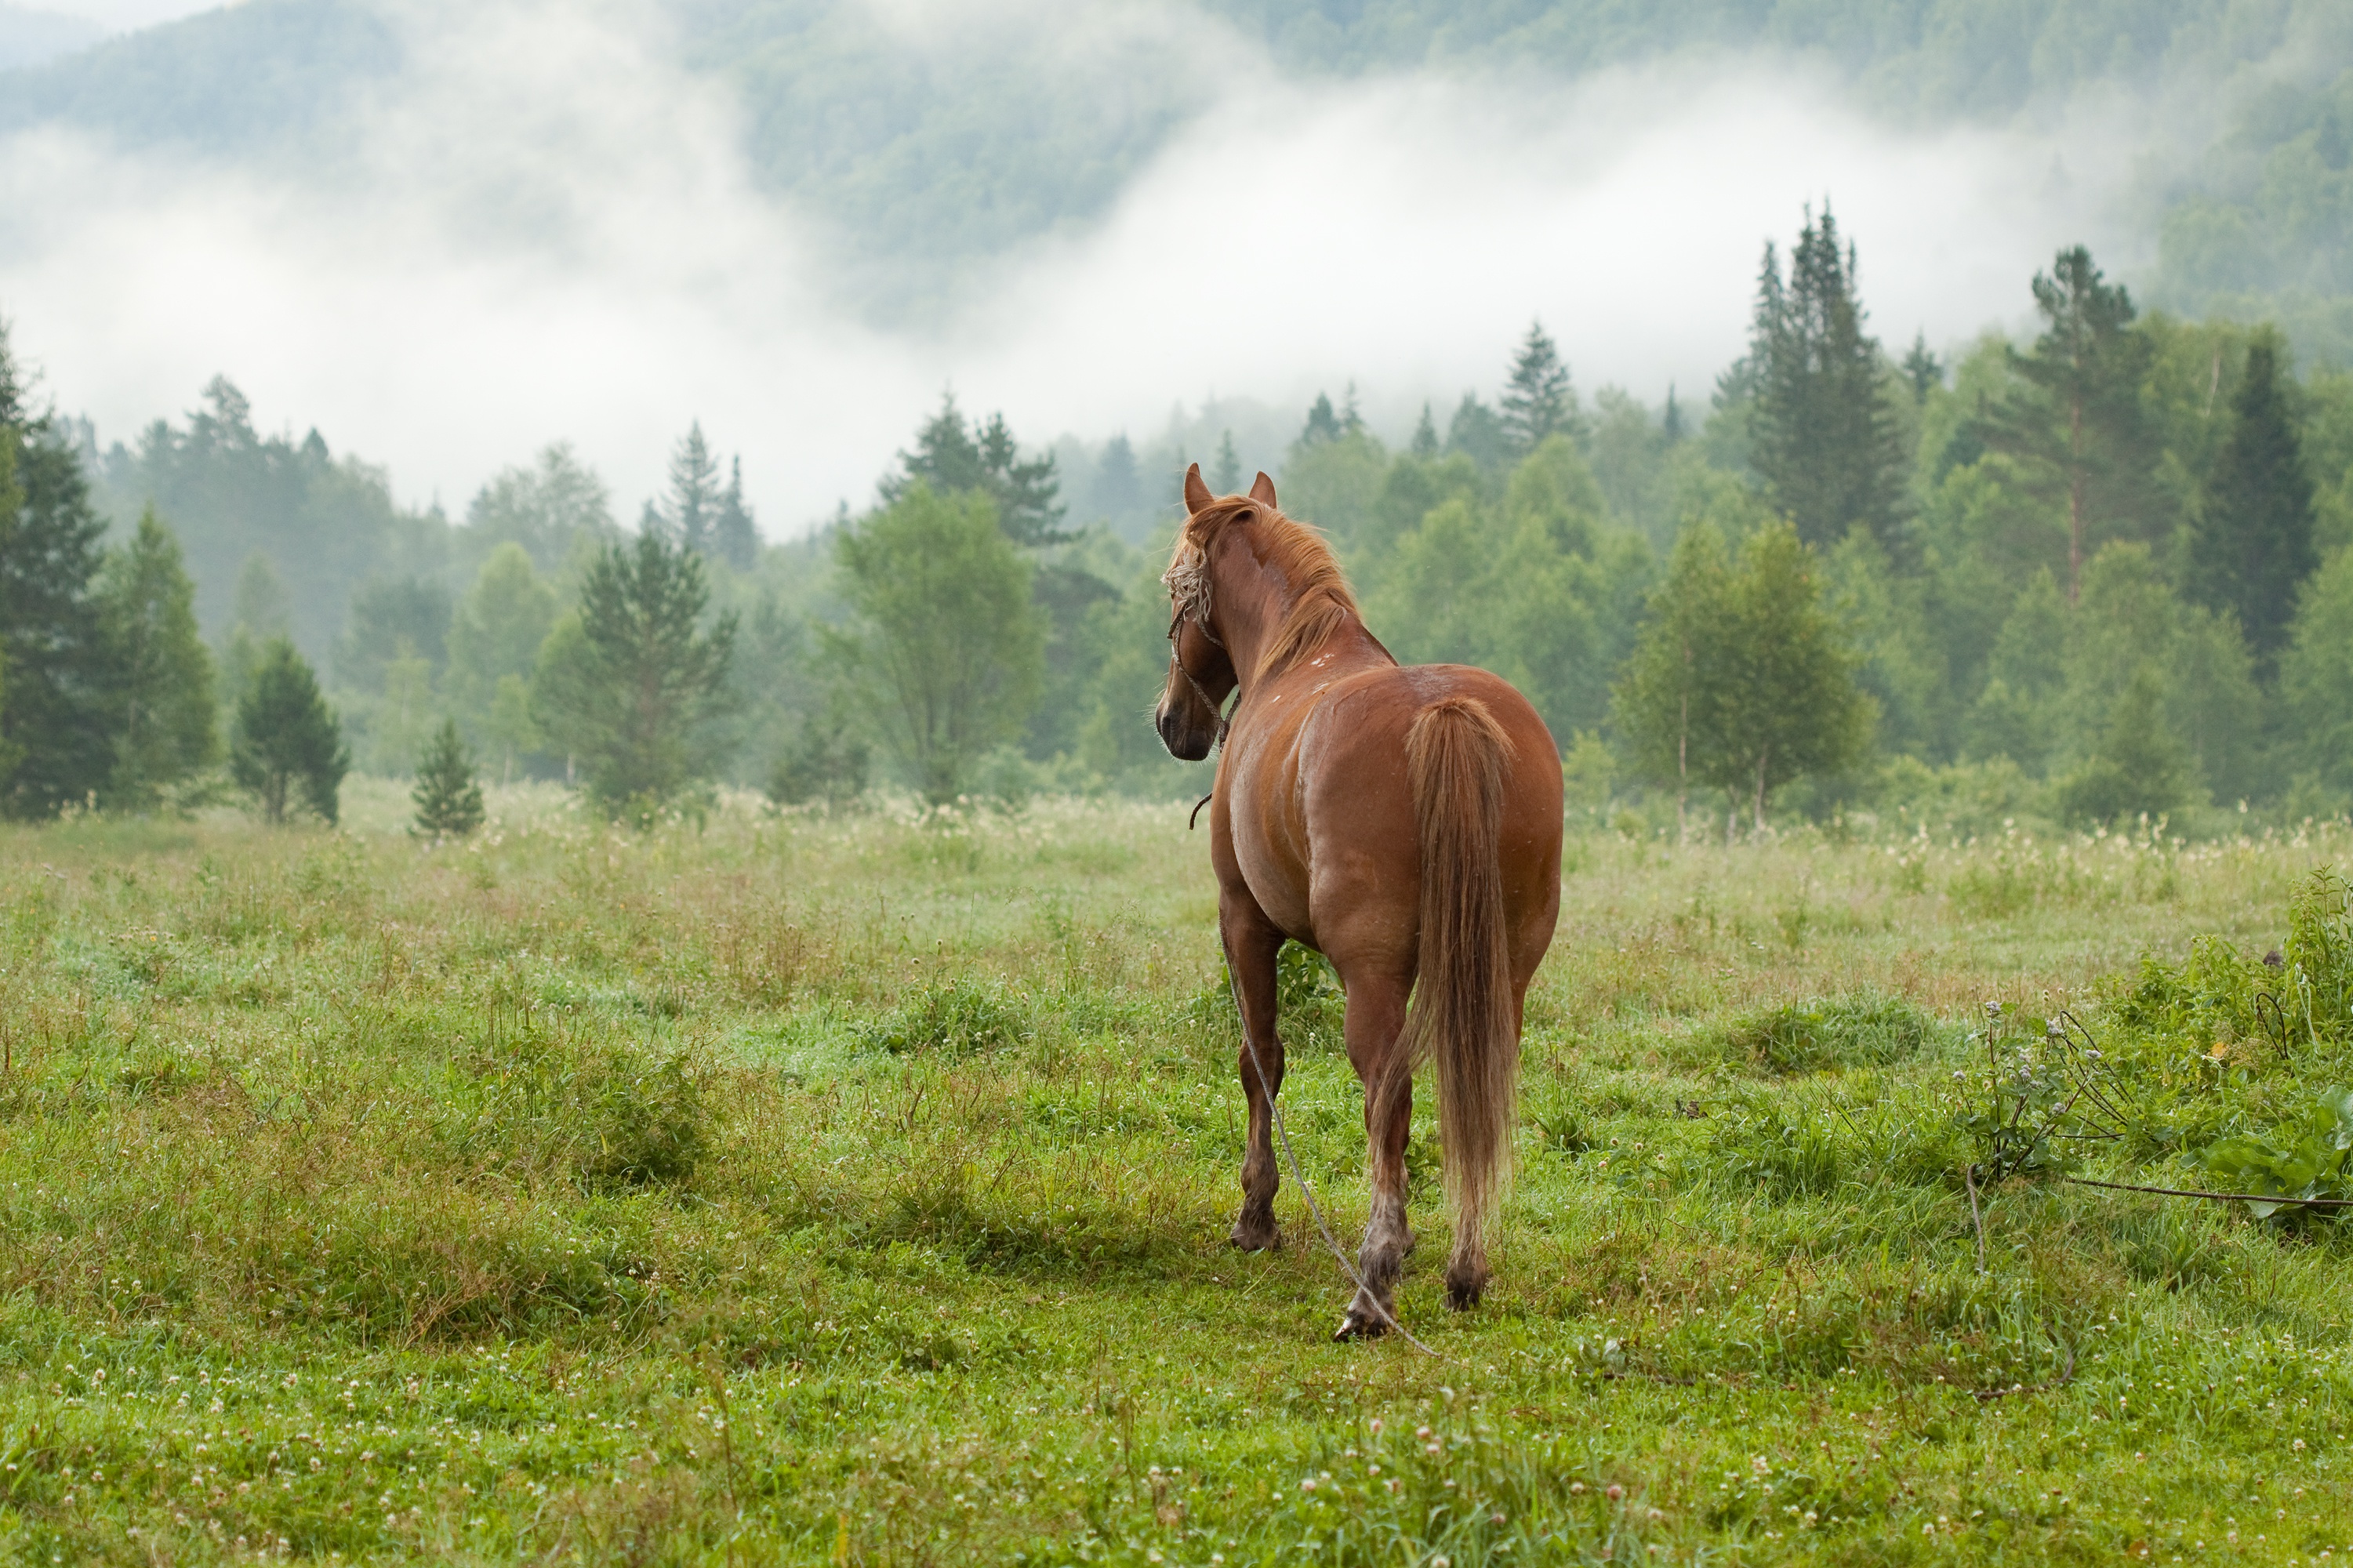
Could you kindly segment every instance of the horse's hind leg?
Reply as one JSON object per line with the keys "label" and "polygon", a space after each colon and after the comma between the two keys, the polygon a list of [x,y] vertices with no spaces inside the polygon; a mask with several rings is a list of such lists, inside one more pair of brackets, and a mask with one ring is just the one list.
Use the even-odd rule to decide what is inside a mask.
{"label": "horse's hind leg", "polygon": [[1398,1048],[1411,979],[1358,973],[1349,976],[1345,1029],[1349,1057],[1365,1088],[1371,1206],[1358,1261],[1361,1286],[1334,1336],[1338,1340],[1381,1335],[1394,1326],[1394,1289],[1414,1240],[1408,1224],[1406,1152],[1411,1124],[1411,1077],[1390,1086],[1391,1072],[1409,1073]]}
{"label": "horse's hind leg", "polygon": [[1279,1090],[1284,1075],[1283,1049],[1276,1032],[1278,953],[1284,937],[1254,904],[1228,892],[1220,900],[1220,934],[1237,994],[1245,1037],[1237,1062],[1248,1108],[1248,1141],[1241,1172],[1243,1203],[1230,1236],[1234,1245],[1249,1252],[1279,1247],[1281,1237],[1272,1205],[1279,1184],[1279,1169],[1272,1143],[1272,1095]]}

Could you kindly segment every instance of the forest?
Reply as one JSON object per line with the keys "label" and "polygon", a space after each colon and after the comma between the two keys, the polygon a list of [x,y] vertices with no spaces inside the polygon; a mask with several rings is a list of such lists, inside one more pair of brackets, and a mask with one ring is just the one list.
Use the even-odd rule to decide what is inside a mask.
{"label": "forest", "polygon": [[[1348,385],[1305,409],[1275,472],[1285,509],[1329,532],[1376,629],[1402,660],[1479,663],[1520,683],[1554,729],[1580,822],[1643,833],[1720,812],[1761,829],[1778,814],[1991,832],[2018,818],[2077,827],[2161,817],[2189,830],[2253,810],[2294,819],[2344,812],[2353,790],[2353,375],[2298,368],[2277,328],[2145,311],[2078,247],[2022,283],[2040,331],[2017,342],[1989,333],[1952,357],[1876,340],[1856,279],[1862,252],[1827,207],[1761,256],[1748,351],[1704,394],[1649,406],[1615,386],[1585,391],[1541,322],[1501,351],[1494,391],[1430,405],[1395,450],[1366,426]],[[1204,773],[1167,760],[1144,718],[1166,671],[1164,560],[1182,467],[1196,460],[1221,491],[1248,483],[1232,430],[1187,414],[1155,440],[1033,446],[947,398],[918,421],[868,509],[785,543],[765,542],[743,494],[743,457],[713,451],[696,425],[677,438],[667,490],[628,521],[583,455],[556,444],[494,478],[455,519],[396,505],[388,476],[324,440],[259,434],[239,389],[216,378],[195,412],[100,451],[86,425],[35,407],[10,370],[0,713],[11,814],[191,805],[243,793],[281,814],[298,764],[255,762],[258,693],[306,719],[318,769],[409,776],[446,723],[489,779],[565,779],[619,815],[691,809],[718,784],[762,788],[784,803],[852,799],[872,786],[1018,801],[1040,793],[1198,794]]]}

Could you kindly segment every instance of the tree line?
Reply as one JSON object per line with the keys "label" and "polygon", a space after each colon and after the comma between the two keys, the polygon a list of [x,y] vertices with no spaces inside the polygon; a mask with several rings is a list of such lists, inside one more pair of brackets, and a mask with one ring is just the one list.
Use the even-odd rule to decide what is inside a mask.
{"label": "tree line", "polygon": [[[2022,813],[2083,824],[2247,801],[2295,812],[2344,810],[2353,784],[2353,377],[2296,374],[2271,329],[2142,312],[2080,247],[2059,253],[2023,291],[2040,323],[2031,342],[1988,334],[1946,362],[1919,339],[1896,353],[1872,331],[1856,250],[1827,208],[1761,257],[1747,350],[1697,402],[1579,392],[1554,339],[1532,326],[1493,395],[1430,405],[1396,450],[1369,428],[1352,389],[1313,400],[1278,467],[1286,508],[1329,531],[1378,630],[1402,659],[1483,664],[1527,689],[1561,741],[1577,802],[1688,813],[1703,795],[1756,826],[1778,805]],[[235,387],[216,382],[199,413],[102,456],[67,422],[31,412],[10,370],[0,584],[11,613],[0,652],[0,737],[12,815],[89,803],[145,810],[237,788],[269,810],[331,812],[343,768],[441,778],[440,796],[463,800],[452,757],[494,779],[563,778],[625,817],[691,802],[719,780],[759,784],[786,802],[847,798],[890,779],[930,797],[1102,787],[1174,795],[1191,784],[1138,719],[1166,666],[1160,542],[1132,542],[1065,500],[1058,456],[944,399],[879,485],[873,506],[788,543],[762,543],[731,466],[691,427],[631,536],[595,473],[561,445],[485,485],[459,522],[398,512],[375,472],[306,440],[258,437]],[[280,573],[322,570],[302,542],[353,516],[368,556],[336,625],[317,617],[326,582],[291,589]],[[1232,431],[1196,426],[1152,453],[1164,539],[1181,465],[1198,457],[1219,489],[1246,482]],[[216,567],[248,545],[206,643],[168,520],[195,530]],[[1121,437],[1087,460],[1099,476],[1138,457]],[[302,733],[266,762],[260,737]]]}

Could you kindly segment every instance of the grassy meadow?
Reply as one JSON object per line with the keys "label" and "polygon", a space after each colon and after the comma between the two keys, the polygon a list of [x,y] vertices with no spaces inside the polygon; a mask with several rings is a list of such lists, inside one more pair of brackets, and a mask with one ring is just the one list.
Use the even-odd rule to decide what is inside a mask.
{"label": "grassy meadow", "polygon": [[[1347,1292],[1285,1175],[1281,1253],[1229,1249],[1242,1129],[1204,843],[1177,805],[1039,801],[1023,809],[776,816],[747,798],[641,836],[592,824],[553,791],[494,793],[491,829],[463,847],[412,842],[397,786],[353,780],[343,831],[90,818],[0,831],[0,1559],[26,1563],[364,1562],[1250,1563],[2326,1563],[2353,1557],[2353,1244],[2334,1222],[2018,1177],[1968,1191],[1993,1001],[2004,1058],[2065,1006],[2091,1030],[2134,1135],[2083,1149],[2083,1173],[2199,1186],[2183,1148],[2284,1120],[2353,1075],[2342,1046],[2257,1027],[2211,997],[2259,973],[2316,867],[2353,864],[2353,832],[2326,826],[2205,841],[1790,836],[1727,848],[1603,835],[1571,839],[1562,927],[1530,1007],[1518,1176],[1482,1308],[1444,1312],[1435,1147],[1416,1136],[1418,1254],[1399,1312],[1429,1346],[1328,1343]],[[1310,1179],[1349,1240],[1363,1219],[1361,1113],[1330,982],[1305,962],[1286,967],[1289,1127]]]}

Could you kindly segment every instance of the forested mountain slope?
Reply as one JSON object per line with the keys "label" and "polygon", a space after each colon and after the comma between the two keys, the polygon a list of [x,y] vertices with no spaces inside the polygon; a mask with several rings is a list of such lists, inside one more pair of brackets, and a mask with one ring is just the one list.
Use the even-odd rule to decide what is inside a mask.
{"label": "forested mountain slope", "polygon": [[[1161,11],[1033,10],[1011,17],[871,6],[855,0],[674,0],[649,24],[659,47],[739,100],[747,152],[761,183],[830,224],[858,303],[885,321],[934,314],[958,268],[1103,216],[1137,170],[1198,114],[1230,110],[1221,86],[1254,68],[1314,78],[1430,69],[1561,80],[1609,66],[1688,57],[1809,67],[1893,125],[1917,128],[1962,121],[2080,127],[2081,162],[2114,161],[2124,135],[2141,172],[2131,202],[2156,263],[2137,279],[2150,303],[2279,316],[2308,356],[2353,358],[2353,9],[2333,0],[2028,0],[1997,8],[1966,0],[1886,0],[1852,5],[1703,0],[1631,7],[1603,0],[1202,0]],[[0,133],[43,123],[78,128],[129,148],[158,147],[331,174],[350,149],[356,116],[401,69],[412,14],[361,0],[258,0],[111,42],[44,68],[0,75]]]}

